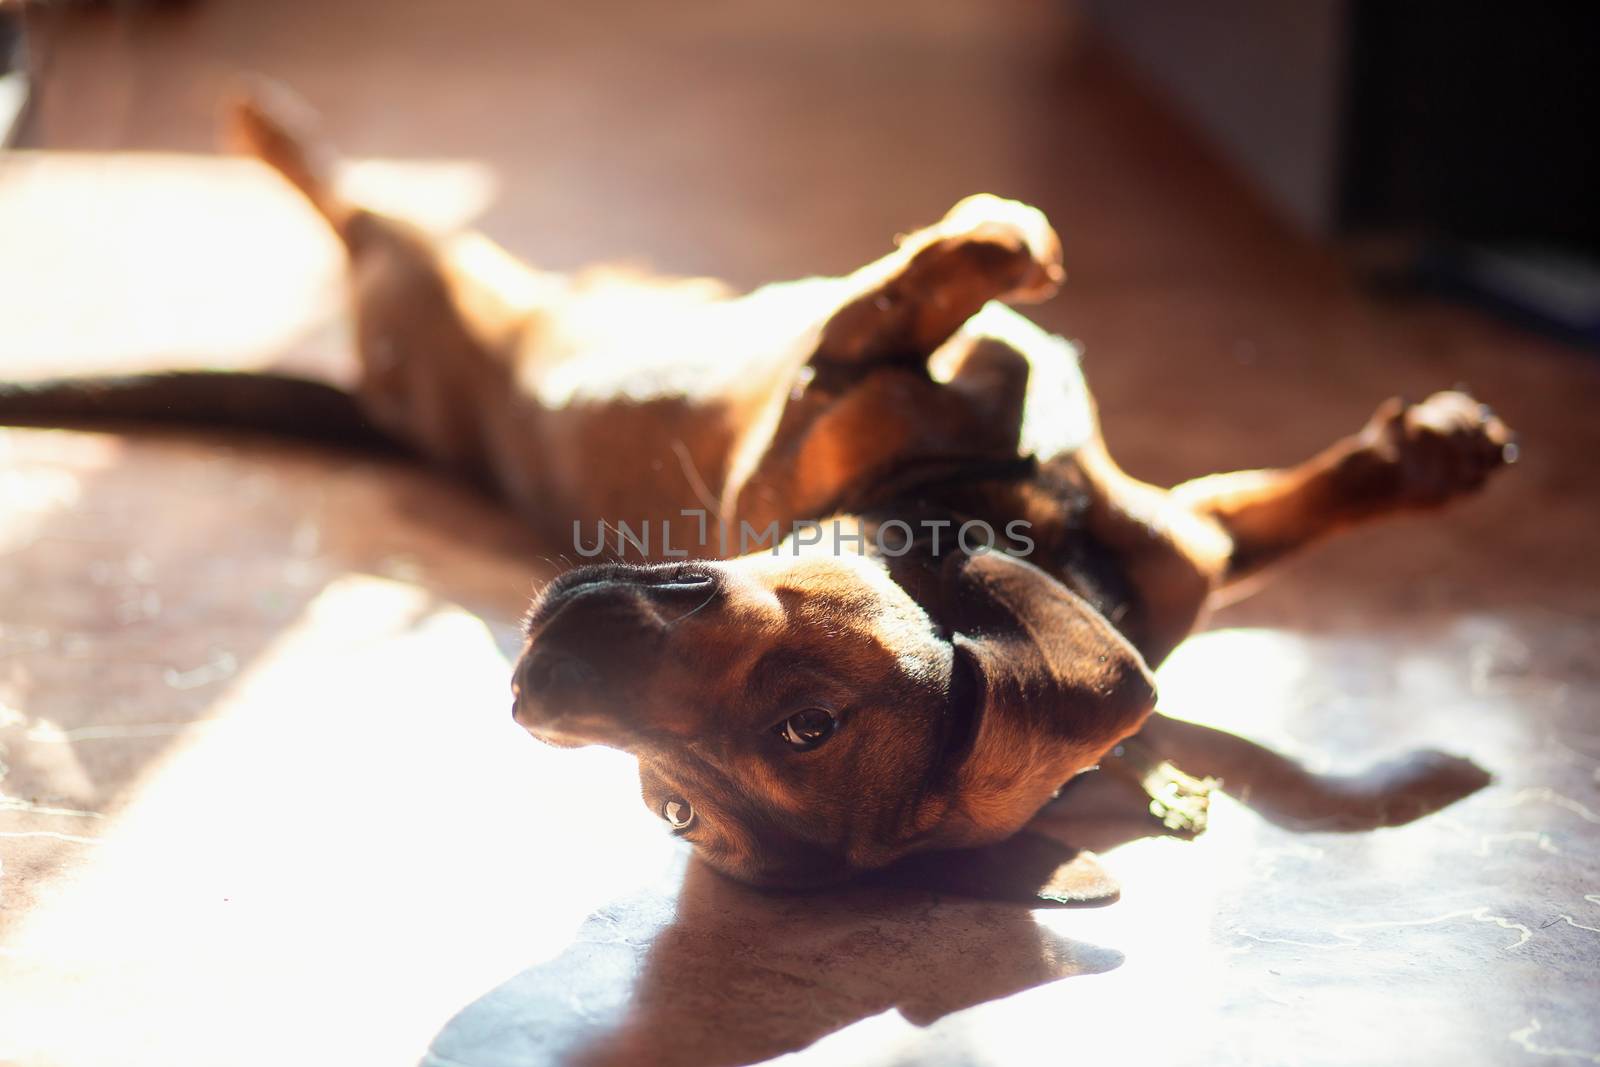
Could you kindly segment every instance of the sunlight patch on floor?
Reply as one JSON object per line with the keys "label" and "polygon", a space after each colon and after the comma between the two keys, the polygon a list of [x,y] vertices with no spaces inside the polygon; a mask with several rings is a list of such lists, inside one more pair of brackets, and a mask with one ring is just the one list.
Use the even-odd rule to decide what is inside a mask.
{"label": "sunlight patch on floor", "polygon": [[[0,172],[0,323],[0,360],[11,378],[180,366],[237,368],[277,359],[299,346],[314,348],[323,360],[345,355],[343,254],[331,230],[281,178],[256,161],[229,157],[141,152],[79,152],[34,150],[6,153]],[[361,203],[396,212],[427,230],[450,231],[478,217],[494,198],[499,181],[491,167],[473,160],[373,160],[351,162],[342,182]]]}
{"label": "sunlight patch on floor", "polygon": [[[315,1041],[331,1063],[343,1047],[352,1063],[414,1060],[448,1015],[492,982],[564,948],[584,916],[677,854],[638,800],[632,760],[605,750],[560,752],[539,746],[509,719],[508,665],[482,621],[407,584],[353,575],[333,583],[219,698],[207,728],[187,732],[138,783],[123,814],[96,827],[101,841],[42,894],[43,904],[23,919],[0,953],[0,1059],[42,1050],[77,1063],[147,1062],[124,1043],[151,1042],[149,1062],[201,1061],[241,1033],[259,1031],[262,1011],[298,1018],[295,1034],[264,1037],[247,1062],[290,1062],[293,1042]],[[97,1003],[95,1028],[81,1027],[81,1006]]]}

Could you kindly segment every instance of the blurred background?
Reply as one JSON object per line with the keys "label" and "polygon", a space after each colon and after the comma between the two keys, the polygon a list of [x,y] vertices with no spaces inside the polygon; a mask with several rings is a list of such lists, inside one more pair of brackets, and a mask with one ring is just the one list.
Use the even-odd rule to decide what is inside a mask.
{"label": "blurred background", "polygon": [[[332,128],[353,152],[479,160],[495,171],[498,194],[486,221],[515,246],[562,265],[601,255],[646,256],[668,269],[721,274],[751,284],[778,273],[842,269],[834,233],[870,233],[870,186],[894,185],[907,210],[929,216],[954,195],[1038,167],[1037,187],[1012,191],[1045,201],[1061,187],[1039,180],[1052,163],[1067,183],[1098,168],[1077,156],[1066,59],[1091,37],[1120,55],[1138,91],[1157,97],[1289,227],[1335,246],[1367,279],[1456,295],[1590,345],[1600,345],[1600,145],[1595,65],[1600,16],[1592,4],[1546,0],[1511,9],[1432,2],[1230,0],[1201,9],[1170,0],[941,6],[933,11],[891,2],[859,9],[705,3],[670,12],[614,1],[581,12],[483,0],[460,6],[361,3],[257,6],[185,0],[28,4],[11,0],[0,8],[0,128],[7,144],[39,147],[208,151],[214,102],[228,75],[253,70],[289,81],[327,112]],[[794,259],[759,253],[752,230],[781,227]],[[1002,110],[972,93],[978,84],[1011,96]]]}
{"label": "blurred background", "polygon": [[0,1063],[237,1063],[436,1063],[748,1063],[805,1048],[808,1063],[1036,1063],[1064,1042],[1086,1060],[1190,1057],[1226,1063],[1593,1062],[1600,871],[1600,433],[1597,5],[1264,0],[880,1],[215,0],[0,3],[0,379],[180,366],[285,367],[338,380],[350,370],[339,247],[273,174],[213,149],[216,102],[244,75],[282,80],[319,110],[355,196],[439,231],[470,223],[544,268],[622,260],[746,285],[853,269],[976,190],[1037,203],[1063,236],[1068,283],[1030,316],[1081,344],[1112,451],[1131,473],[1164,484],[1216,470],[1293,463],[1361,425],[1381,399],[1468,384],[1522,433],[1522,463],[1447,515],[1396,521],[1320,547],[1184,646],[1160,672],[1163,709],[1304,761],[1306,795],[1402,781],[1441,747],[1493,772],[1495,784],[1431,818],[1358,833],[1223,794],[1200,841],[1154,837],[1137,811],[1121,845],[1076,809],[1041,817],[1068,843],[1094,842],[1129,890],[1121,903],[1091,914],[869,893],[774,903],[705,874],[662,838],[611,755],[540,750],[505,719],[505,683],[528,593],[556,554],[471,493],[385,460],[219,433],[0,431]]}

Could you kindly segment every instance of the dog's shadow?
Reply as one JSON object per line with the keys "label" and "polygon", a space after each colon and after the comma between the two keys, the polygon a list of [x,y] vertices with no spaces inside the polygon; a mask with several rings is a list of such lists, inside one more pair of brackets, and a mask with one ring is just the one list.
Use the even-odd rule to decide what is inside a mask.
{"label": "dog's shadow", "polygon": [[[1426,748],[1372,763],[1357,773],[1319,774],[1262,744],[1219,729],[1156,714],[1150,717],[1140,735],[1149,747],[1189,774],[1215,776],[1223,791],[1271,823],[1294,832],[1352,833],[1403,825],[1448,806],[1490,784],[1492,776],[1470,759]],[[1136,838],[1165,832],[1160,824],[1147,816],[1148,798],[1130,777],[1100,774],[1083,776],[1069,786],[1062,801],[1043,810],[1034,826],[1085,849],[1103,851]]]}
{"label": "dog's shadow", "polygon": [[[1110,902],[1117,893],[1082,847],[1102,849],[1166,831],[1148,815],[1145,794],[1110,775],[1088,775],[1075,784],[1024,833],[1002,847],[907,865],[868,885],[808,894],[769,893],[743,887],[688,858],[679,891],[626,898],[591,915],[562,955],[524,971],[464,1008],[437,1034],[424,1061],[428,1067],[529,1067],[536,1064],[681,1064],[699,1067],[756,1062],[797,1050],[862,1019],[894,1009],[908,1022],[921,1027],[951,1013],[1058,980],[1115,969],[1124,958],[1117,949],[1065,939],[1034,920],[1029,905]],[[1190,772],[1225,777],[1236,795],[1269,820],[1292,829],[1352,832],[1408,822],[1469,795],[1490,779],[1470,761],[1423,751],[1354,776],[1317,776],[1270,749],[1219,730],[1158,717],[1147,728],[1148,739]]]}
{"label": "dog's shadow", "polygon": [[455,1015],[431,1044],[427,1067],[525,1067],[536,1064],[739,1064],[760,1061],[809,1044],[858,1020],[895,1008],[912,1024],[925,1025],[949,1013],[1066,977],[1112,970],[1123,962],[1120,952],[1059,937],[1040,927],[1024,907],[882,886],[805,894],[766,893],[737,884],[689,858],[678,893],[629,897],[590,916],[564,953],[509,980]]}

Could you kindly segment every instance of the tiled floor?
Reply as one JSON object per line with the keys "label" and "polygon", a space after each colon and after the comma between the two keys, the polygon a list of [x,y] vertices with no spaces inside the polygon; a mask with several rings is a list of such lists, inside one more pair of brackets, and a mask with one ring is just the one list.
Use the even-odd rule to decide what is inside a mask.
{"label": "tiled floor", "polygon": [[[687,863],[633,796],[624,758],[540,749],[506,718],[506,669],[517,617],[548,553],[487,504],[387,462],[220,436],[0,431],[0,1059],[23,1064],[733,1064],[802,1051],[795,1062],[1005,1064],[1169,1060],[1238,1063],[1600,1063],[1600,418],[1600,362],[1446,307],[1373,303],[1349,290],[1318,252],[1290,237],[1057,8],[1023,4],[583,5],[213,0],[158,14],[41,14],[45,76],[29,154],[0,164],[0,374],[181,362],[337,364],[341,349],[334,248],[299,205],[248,165],[206,160],[212,100],[234,70],[266,71],[317,100],[374,192],[445,221],[475,216],[517,251],[556,266],[621,255],[744,282],[849,268],[969,191],[986,188],[1039,202],[1065,235],[1071,280],[1039,319],[1082,342],[1113,447],[1134,472],[1158,480],[1293,459],[1357,424],[1381,397],[1469,382],[1523,432],[1525,460],[1483,496],[1440,518],[1400,521],[1320,548],[1178,651],[1160,673],[1165,710],[1209,728],[1173,738],[1197,770],[1228,767],[1232,787],[1197,842],[1161,838],[1104,790],[1074,790],[1040,821],[1055,836],[1101,849],[1125,896],[1105,909],[1044,911],[880,888],[801,898],[761,896]],[[1404,825],[1405,781],[1471,771],[1423,750],[1467,757],[1495,779],[1465,800]],[[1242,738],[1307,765],[1287,770]]]}

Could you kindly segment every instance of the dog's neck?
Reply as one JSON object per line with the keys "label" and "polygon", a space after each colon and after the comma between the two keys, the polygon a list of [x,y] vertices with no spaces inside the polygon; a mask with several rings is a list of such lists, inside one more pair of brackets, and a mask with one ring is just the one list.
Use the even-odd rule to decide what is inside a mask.
{"label": "dog's neck", "polygon": [[1118,557],[1090,534],[1083,519],[1091,498],[1080,469],[1067,457],[1045,462],[1017,458],[1005,463],[968,461],[964,466],[928,464],[906,470],[898,492],[885,490],[872,504],[845,512],[862,537],[859,543],[882,561],[896,581],[924,603],[929,603],[941,559],[951,553],[987,546],[992,534],[993,548],[1027,560],[1070,588],[1118,627],[1136,600]]}

